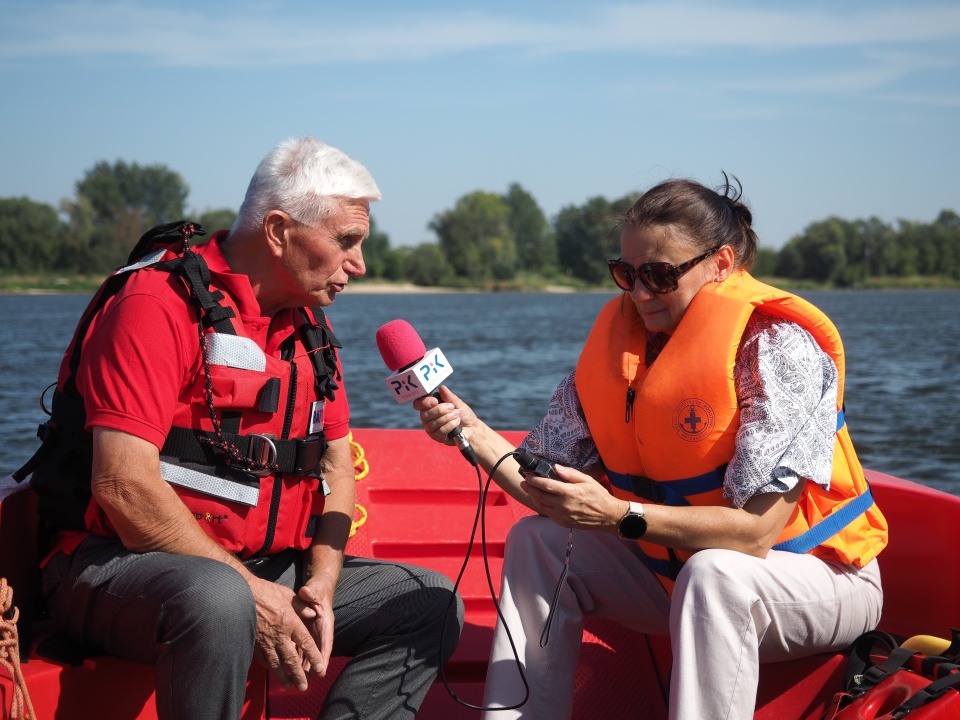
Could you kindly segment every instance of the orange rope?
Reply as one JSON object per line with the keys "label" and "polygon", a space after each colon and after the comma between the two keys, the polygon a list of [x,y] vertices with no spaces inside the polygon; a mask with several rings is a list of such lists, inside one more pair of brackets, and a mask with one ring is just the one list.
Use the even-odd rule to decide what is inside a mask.
{"label": "orange rope", "polygon": [[10,714],[11,720],[35,720],[36,716],[20,666],[18,634],[16,624],[19,617],[19,610],[13,604],[13,591],[5,578],[0,578],[0,664],[10,675],[14,683],[14,690]]}

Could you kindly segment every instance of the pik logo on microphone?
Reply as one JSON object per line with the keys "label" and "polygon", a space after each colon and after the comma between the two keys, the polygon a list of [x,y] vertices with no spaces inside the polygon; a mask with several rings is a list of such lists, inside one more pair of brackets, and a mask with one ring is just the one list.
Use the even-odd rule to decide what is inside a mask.
{"label": "pik logo on microphone", "polygon": [[385,383],[398,403],[405,403],[417,398],[430,394],[440,386],[444,380],[452,374],[452,367],[438,347],[426,352],[424,356],[410,367],[401,370],[391,375],[386,379]]}

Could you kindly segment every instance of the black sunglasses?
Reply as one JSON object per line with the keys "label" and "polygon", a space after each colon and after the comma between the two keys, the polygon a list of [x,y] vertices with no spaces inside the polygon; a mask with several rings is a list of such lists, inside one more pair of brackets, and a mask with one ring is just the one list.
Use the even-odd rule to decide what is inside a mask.
{"label": "black sunglasses", "polygon": [[609,259],[607,263],[612,277],[617,286],[626,291],[632,291],[638,278],[649,291],[659,294],[665,294],[675,291],[678,287],[679,278],[689,271],[697,264],[719,251],[723,245],[718,245],[705,253],[679,265],[674,265],[664,262],[657,262],[645,263],[635,267],[620,259]]}

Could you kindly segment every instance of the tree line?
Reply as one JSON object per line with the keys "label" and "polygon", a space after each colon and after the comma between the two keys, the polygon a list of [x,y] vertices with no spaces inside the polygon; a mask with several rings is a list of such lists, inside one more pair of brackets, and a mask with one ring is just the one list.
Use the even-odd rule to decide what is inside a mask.
{"label": "tree line", "polygon": [[[502,194],[476,190],[459,198],[453,207],[436,214],[428,225],[437,242],[392,248],[387,234],[371,219],[371,236],[363,243],[368,277],[427,286],[493,286],[530,278],[595,285],[607,282],[606,259],[619,256],[619,236],[616,218],[630,207],[638,195],[629,193],[612,201],[598,195],[579,205],[567,205],[550,221],[531,194],[515,182]],[[163,165],[146,165],[98,162],[75,184],[76,197],[62,200],[58,208],[26,198],[0,198],[0,256],[7,274],[65,273],[105,274],[123,265],[138,236],[154,225],[183,218],[189,190],[181,175]],[[813,223],[779,249],[761,248],[753,268],[754,275],[851,287],[872,278],[930,276],[960,280],[960,215],[946,209],[931,223],[901,220],[892,226],[874,218],[850,221],[835,216]],[[237,212],[225,208],[193,213],[190,217],[211,231],[232,226]]]}

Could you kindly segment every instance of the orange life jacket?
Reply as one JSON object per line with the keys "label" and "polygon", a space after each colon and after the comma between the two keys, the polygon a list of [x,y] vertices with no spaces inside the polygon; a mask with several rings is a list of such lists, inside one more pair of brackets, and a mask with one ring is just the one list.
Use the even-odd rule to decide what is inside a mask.
{"label": "orange life jacket", "polygon": [[[693,299],[671,338],[651,367],[644,364],[647,333],[633,303],[624,297],[611,300],[602,310],[581,353],[576,372],[576,386],[585,415],[616,497],[673,505],[732,505],[722,494],[723,473],[734,452],[740,413],[732,373],[742,333],[755,308],[803,326],[835,362],[839,373],[837,429],[830,490],[809,481],[775,547],[861,567],[874,558],[887,544],[887,523],[872,498],[843,419],[844,355],[838,331],[824,314],[804,299],[759,282],[740,270],[723,282],[706,284]],[[649,565],[669,592],[689,552],[640,541]]]}

